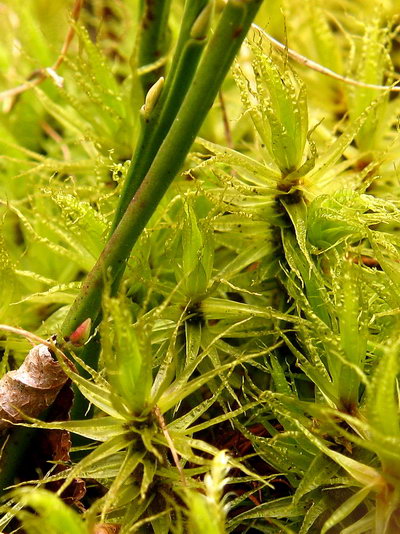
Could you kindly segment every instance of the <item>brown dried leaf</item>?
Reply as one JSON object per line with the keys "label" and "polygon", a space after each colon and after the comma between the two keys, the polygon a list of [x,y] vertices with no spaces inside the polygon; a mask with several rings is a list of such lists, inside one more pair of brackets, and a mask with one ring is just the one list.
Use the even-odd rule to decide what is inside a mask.
{"label": "brown dried leaf", "polygon": [[45,409],[52,404],[62,387],[69,379],[58,362],[54,358],[46,345],[40,344],[33,347],[18,370],[9,372],[0,379],[0,431],[10,427],[12,423],[24,421],[24,414],[35,418]]}

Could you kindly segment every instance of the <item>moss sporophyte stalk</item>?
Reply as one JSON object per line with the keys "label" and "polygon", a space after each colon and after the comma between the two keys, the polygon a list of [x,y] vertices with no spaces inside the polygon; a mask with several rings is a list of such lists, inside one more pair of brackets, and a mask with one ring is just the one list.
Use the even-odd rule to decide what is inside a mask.
{"label": "moss sporophyte stalk", "polygon": [[0,113],[0,450],[1,532],[93,534],[143,532],[187,534],[238,533],[248,529],[269,534],[391,534],[400,531],[399,316],[400,303],[398,79],[400,70],[398,8],[396,2],[316,0],[273,2],[257,0],[172,0],[111,3],[104,0],[71,1],[71,5],[12,0],[2,7]]}

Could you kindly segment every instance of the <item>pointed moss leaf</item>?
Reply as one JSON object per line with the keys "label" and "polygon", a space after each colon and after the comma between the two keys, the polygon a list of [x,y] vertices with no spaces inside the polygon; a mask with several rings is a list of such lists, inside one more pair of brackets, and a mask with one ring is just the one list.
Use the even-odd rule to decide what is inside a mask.
{"label": "pointed moss leaf", "polygon": [[[336,38],[329,24],[328,14],[322,6],[317,4],[311,0],[306,0],[307,10],[311,24],[312,36],[320,64],[338,73],[342,72],[342,64],[341,51]],[[332,85],[337,83],[335,80],[324,78],[326,84]]]}
{"label": "pointed moss leaf", "polygon": [[285,375],[283,368],[276,355],[272,353],[270,356],[271,368],[271,375],[274,381],[275,389],[277,392],[289,395],[292,393],[291,389]]}
{"label": "pointed moss leaf", "polygon": [[231,528],[239,524],[243,521],[251,519],[262,518],[266,519],[271,518],[297,518],[303,516],[308,505],[296,504],[298,505],[293,505],[291,497],[282,497],[259,505],[248,511],[242,513],[227,522],[230,529]]}
{"label": "pointed moss leaf", "polygon": [[293,315],[283,313],[275,310],[268,306],[263,307],[255,305],[253,305],[211,297],[202,302],[202,310],[206,315],[208,319],[216,319],[233,318],[242,319],[258,317],[266,319],[279,319],[295,323],[302,322],[302,319]]}
{"label": "pointed moss leaf", "polygon": [[210,233],[204,226],[200,225],[193,208],[189,205],[185,205],[185,218],[182,231],[182,267],[183,283],[186,295],[193,297],[203,294],[206,290],[210,279],[213,266],[213,260],[214,250],[212,238]]}
{"label": "pointed moss leaf", "polygon": [[[62,427],[64,429],[88,438],[94,440],[104,442],[114,437],[126,433],[120,421],[112,417],[103,417],[87,420],[66,422]],[[57,427],[61,428],[61,426]]]}
{"label": "pointed moss leaf", "polygon": [[63,534],[67,532],[70,534],[89,534],[89,530],[77,512],[67,505],[57,496],[53,493],[44,489],[34,488],[21,488],[13,492],[15,497],[23,506],[32,508],[38,515],[23,516],[27,520],[23,520],[24,530],[29,533],[36,533],[44,530],[51,534]]}
{"label": "pointed moss leaf", "polygon": [[62,217],[68,227],[75,236],[75,239],[96,259],[100,254],[105,243],[104,235],[107,229],[107,224],[105,219],[91,206],[89,202],[83,201],[72,195],[59,192],[51,194],[52,199],[58,205],[61,210]]}
{"label": "pointed moss leaf", "polygon": [[343,154],[360,130],[362,126],[384,98],[384,95],[380,94],[376,98],[360,115],[350,122],[343,132],[331,145],[326,151],[317,158],[314,168],[306,175],[306,180],[312,189],[312,183],[314,182],[318,183],[319,180],[323,180],[324,176],[335,164]]}
{"label": "pointed moss leaf", "polygon": [[123,513],[122,520],[126,529],[130,528],[146,510],[154,499],[154,496],[151,496],[143,501],[143,502],[138,498],[139,494],[139,489],[138,485],[131,484],[125,486],[121,489],[120,496],[120,501],[121,505],[125,507],[125,513]]}
{"label": "pointed moss leaf", "polygon": [[121,102],[120,92],[120,88],[117,83],[110,67],[107,63],[107,59],[102,53],[90,37],[86,28],[81,25],[76,25],[75,28],[83,46],[84,50],[87,55],[87,59],[86,66],[90,74],[95,78],[97,87],[102,88],[103,96],[108,106],[121,116],[124,117],[124,108]]}
{"label": "pointed moss leaf", "polygon": [[[89,146],[87,142],[83,147],[89,155],[93,157],[96,149],[103,149],[104,152],[111,149],[125,152],[127,141],[126,139],[127,133],[124,128],[121,116],[112,108],[107,103],[107,95],[103,95],[103,88],[96,85],[93,77],[88,78],[87,73],[83,74],[86,68],[85,64],[78,66],[66,60],[73,72],[74,80],[77,86],[78,91],[86,95],[86,99],[78,98],[70,90],[68,91],[63,88],[57,88],[62,100],[65,101],[64,107],[70,107],[70,115],[76,124],[77,122],[85,123],[84,137],[85,141],[92,141],[97,147]],[[115,135],[119,133],[119,143],[116,143]]]}
{"label": "pointed moss leaf", "polygon": [[307,249],[303,246],[306,251],[305,255],[300,247],[301,243],[302,227],[300,227],[300,239],[298,241],[291,231],[282,231],[282,240],[286,258],[291,268],[299,277],[302,282],[305,286],[305,292],[312,312],[327,325],[331,326],[331,306],[323,278],[311,259]]}
{"label": "pointed moss leaf", "polygon": [[260,179],[259,185],[270,185],[275,186],[280,178],[280,174],[276,169],[261,163],[247,155],[226,147],[218,145],[202,138],[198,138],[195,140],[205,148],[213,153],[217,156],[217,161],[238,167],[251,173],[256,177]]}
{"label": "pointed moss leaf", "polygon": [[144,499],[147,493],[150,486],[153,482],[156,474],[157,468],[157,462],[146,459],[148,458],[144,458],[140,461],[143,466],[143,474],[140,487],[140,494],[142,499]]}
{"label": "pointed moss leaf", "polygon": [[285,201],[284,196],[281,201],[285,208],[293,224],[299,248],[308,262],[310,270],[314,268],[314,265],[311,259],[307,246],[307,230],[308,208],[303,199],[299,202],[291,204],[290,202]]}
{"label": "pointed moss leaf", "polygon": [[309,492],[321,486],[328,485],[332,477],[339,471],[340,467],[333,461],[322,454],[318,454],[312,462],[300,482],[293,499],[295,504],[305,495]]}
{"label": "pointed moss leaf", "polygon": [[398,258],[398,254],[397,250],[381,232],[376,232],[369,231],[368,233],[375,256],[387,275],[391,283],[391,292],[397,304],[400,306],[400,271],[397,259]]}
{"label": "pointed moss leaf", "polygon": [[350,190],[343,190],[337,192],[332,195],[322,195],[317,197],[309,206],[307,223],[307,237],[311,244],[316,247],[323,250],[339,244],[345,240],[350,243],[358,241],[366,234],[366,229],[360,221],[360,217],[368,208],[361,196]]}
{"label": "pointed moss leaf", "polygon": [[[69,131],[80,138],[84,135],[87,134],[90,129],[90,125],[86,121],[81,119],[80,115],[56,103],[52,100],[40,89],[36,87],[35,90],[39,100],[48,113],[54,117],[57,122],[58,122]],[[103,140],[100,136],[96,135],[96,132],[90,130],[90,139],[95,142],[99,143],[100,146]]]}
{"label": "pointed moss leaf", "polygon": [[367,349],[367,333],[364,316],[362,312],[365,308],[363,304],[360,288],[360,275],[359,268],[355,265],[348,262],[344,262],[340,280],[342,299],[342,304],[338,311],[339,318],[340,338],[341,347],[344,353],[344,357],[350,365],[343,364],[338,383],[340,401],[350,413],[357,405],[359,395],[360,377],[356,372],[353,365],[362,369]]}
{"label": "pointed moss leaf", "polygon": [[317,519],[325,512],[330,508],[328,499],[325,497],[323,497],[317,501],[314,501],[310,507],[305,514],[301,527],[298,534],[307,534],[312,532],[311,528]]}
{"label": "pointed moss leaf", "polygon": [[324,524],[321,531],[321,534],[325,534],[331,528],[339,523],[347,517],[358,505],[364,501],[372,489],[369,485],[357,491],[353,496],[348,499],[340,506],[335,511],[330,517]]}
{"label": "pointed moss leaf", "polygon": [[120,465],[118,472],[114,478],[102,503],[102,521],[105,521],[105,515],[116,502],[118,499],[121,488],[135,472],[136,468],[142,460],[146,453],[147,452],[142,450],[136,451],[130,446],[127,450],[125,455]]}
{"label": "pointed moss leaf", "polygon": [[88,380],[73,372],[70,376],[81,392],[88,400],[98,408],[107,414],[118,419],[123,419],[126,414],[122,413],[115,408],[112,401],[114,399],[111,391]]}
{"label": "pointed moss leaf", "polygon": [[231,410],[228,412],[212,419],[210,419],[205,422],[189,428],[187,431],[191,433],[198,432],[205,429],[219,424],[225,421],[228,421],[254,407],[259,403],[255,402],[249,403],[235,410]]}
{"label": "pointed moss leaf", "polygon": [[192,363],[194,359],[196,359],[200,349],[201,341],[201,324],[192,324],[188,321],[185,322],[186,352],[186,364]]}
{"label": "pointed moss leaf", "polygon": [[82,476],[88,469],[107,458],[111,457],[115,454],[126,448],[129,442],[126,435],[118,435],[100,444],[85,456],[68,471],[68,475],[65,480],[65,481],[58,491],[60,495],[68,486],[74,478]]}
{"label": "pointed moss leaf", "polygon": [[371,426],[384,435],[390,437],[400,437],[400,430],[398,414],[398,393],[396,390],[396,377],[399,371],[399,358],[400,342],[397,341],[384,348],[382,356],[378,362],[373,374],[372,379],[368,388],[368,396],[366,410],[366,414]]}
{"label": "pointed moss leaf", "polygon": [[[55,229],[58,234],[69,246],[67,247],[60,245],[55,241],[59,239],[50,239],[36,230],[36,225],[34,226],[27,216],[20,210],[10,203],[8,208],[17,215],[24,229],[29,235],[32,241],[32,244],[37,244],[44,245],[47,250],[64,259],[74,262],[85,270],[90,270],[93,265],[93,259],[81,250],[78,253],[71,243],[71,236],[63,232],[56,224]],[[46,231],[50,227],[54,230],[54,224],[47,220]]]}
{"label": "pointed moss leaf", "polygon": [[308,128],[308,118],[306,94],[305,87],[295,73],[287,69],[281,71],[271,58],[263,54],[254,44],[252,48],[254,59],[252,64],[255,76],[257,92],[254,96],[257,103],[258,113],[263,119],[264,123],[263,130],[267,132],[268,148],[277,165],[285,176],[299,167],[303,158]]}
{"label": "pointed moss leaf", "polygon": [[163,461],[160,451],[156,447],[154,442],[156,436],[158,432],[158,428],[154,426],[144,426],[140,431],[140,437],[143,443],[145,449],[153,455],[159,462]]}
{"label": "pointed moss leaf", "polygon": [[109,480],[114,478],[117,474],[120,468],[124,457],[126,452],[119,452],[96,463],[94,463],[84,472],[82,472],[82,478],[93,478],[102,480],[107,479]]}
{"label": "pointed moss leaf", "polygon": [[212,406],[217,400],[225,387],[225,383],[222,383],[210,398],[206,400],[194,407],[187,413],[181,417],[177,418],[169,424],[169,428],[179,432],[184,432],[188,428]]}
{"label": "pointed moss leaf", "polygon": [[369,512],[360,519],[342,530],[340,534],[365,534],[366,532],[373,531],[376,522],[375,515],[376,511],[372,508]]}
{"label": "pointed moss leaf", "polygon": [[173,513],[172,513],[170,509],[167,509],[153,515],[146,519],[142,520],[142,522],[137,524],[138,527],[141,524],[150,523],[153,530],[154,534],[168,534],[171,530],[171,524],[174,519],[174,527],[178,532],[182,532],[182,520],[180,515],[175,513],[173,517],[171,517]]}
{"label": "pointed moss leaf", "polygon": [[148,343],[145,331],[140,336],[133,326],[128,301],[122,296],[118,298],[112,298],[104,296],[103,301],[104,319],[100,328],[102,339],[103,356],[109,380],[115,390],[116,394],[120,396],[132,414],[141,414],[149,402],[152,379],[151,372],[152,365],[151,348]]}
{"label": "pointed moss leaf", "polygon": [[[381,13],[376,10],[374,14],[365,26],[365,31],[362,37],[359,55],[356,67],[355,78],[366,83],[370,83],[379,85],[382,84],[386,73],[390,71],[392,67],[389,52],[389,37],[387,28],[382,27]],[[376,143],[380,141],[379,136],[381,135],[386,117],[385,110],[388,97],[387,92],[362,126],[356,137],[357,145],[364,151],[375,147]],[[352,118],[359,116],[362,111],[367,108],[376,97],[376,91],[370,88],[354,87],[348,88],[349,100],[349,111]]]}
{"label": "pointed moss leaf", "polygon": [[[293,344],[284,334],[283,337],[288,347],[296,358],[298,359],[298,365],[319,389],[324,396],[332,401],[338,401],[331,377],[327,371],[321,360],[309,361]],[[310,335],[306,330],[305,336]]]}
{"label": "pointed moss leaf", "polygon": [[51,65],[54,60],[54,53],[49,46],[36,14],[35,13],[35,5],[28,3],[20,3],[13,5],[14,16],[18,16],[18,26],[24,29],[19,33],[18,38],[20,41],[20,45],[25,51],[29,51],[29,56],[37,62],[44,66]]}
{"label": "pointed moss leaf", "polygon": [[14,303],[15,304],[26,302],[39,303],[44,305],[54,303],[71,304],[76,297],[82,284],[81,282],[73,282],[66,284],[56,285],[45,291],[37,293],[32,293],[26,297]]}
{"label": "pointed moss leaf", "polygon": [[188,381],[188,377],[192,374],[193,370],[181,377],[171,384],[172,385],[163,392],[158,402],[158,406],[163,414],[199,388],[204,384],[215,376],[216,376],[235,367],[241,363],[252,359],[258,356],[258,353],[254,354],[250,353],[242,357],[239,357],[232,362],[213,369],[190,381]]}
{"label": "pointed moss leaf", "polygon": [[195,490],[188,490],[186,496],[188,508],[189,524],[189,534],[224,534],[225,532],[223,519],[222,519],[219,507],[214,503],[210,502],[209,498]]}
{"label": "pointed moss leaf", "polygon": [[344,469],[358,482],[366,486],[371,487],[373,486],[378,487],[383,484],[382,478],[378,470],[370,466],[331,449],[326,446],[320,439],[315,436],[296,419],[293,419],[294,424],[300,429],[309,440],[313,444],[322,452],[324,453]]}
{"label": "pointed moss leaf", "polygon": [[185,209],[185,217],[182,235],[182,243],[183,253],[182,257],[183,267],[183,271],[186,276],[189,276],[191,272],[195,269],[203,244],[202,232],[199,227],[195,213],[192,207],[186,204]]}
{"label": "pointed moss leaf", "polygon": [[[250,116],[254,126],[264,145],[270,147],[270,132],[268,127],[264,123],[261,112],[252,97],[254,91],[250,88],[248,80],[243,71],[238,66],[233,70],[233,74],[237,87],[239,88],[242,105],[245,110]],[[268,154],[270,160],[273,162],[273,158]]]}
{"label": "pointed moss leaf", "polygon": [[226,265],[219,271],[219,275],[225,277],[225,276],[229,278],[243,270],[247,267],[261,260],[265,256],[269,253],[271,253],[271,243],[261,244],[257,242],[250,245],[243,250],[237,255]]}

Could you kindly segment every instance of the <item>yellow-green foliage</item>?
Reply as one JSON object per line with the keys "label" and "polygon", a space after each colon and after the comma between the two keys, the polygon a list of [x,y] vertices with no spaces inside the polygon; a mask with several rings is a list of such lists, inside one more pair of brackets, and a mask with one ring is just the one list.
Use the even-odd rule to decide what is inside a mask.
{"label": "yellow-green foliage", "polygon": [[[75,403],[71,421],[26,420],[26,426],[67,431],[88,441],[73,450],[63,472],[50,463],[33,484],[62,481],[58,496],[42,488],[24,487],[4,496],[0,532],[13,532],[15,516],[28,532],[89,534],[98,522],[120,525],[120,533],[189,534],[244,532],[318,534],[393,534],[400,531],[399,328],[400,292],[399,95],[389,87],[400,73],[398,4],[397,0],[277,0],[264,2],[244,45],[179,174],[159,203],[142,233],[123,243],[129,257],[103,269],[95,283],[105,288],[83,347],[59,335],[73,304],[90,297],[91,270],[109,255],[126,221],[110,236],[125,183],[137,189],[135,169],[154,179],[153,161],[161,161],[166,145],[169,151],[157,179],[160,187],[169,180],[173,149],[183,162],[181,147],[167,136],[179,126],[185,110],[196,120],[197,109],[189,109],[186,91],[204,86],[199,78],[209,37],[215,35],[225,3],[195,0],[155,3],[155,13],[142,10],[153,2],[86,1],[78,21],[71,22],[63,2],[9,0],[0,7],[3,19],[0,41],[0,220],[0,322],[31,330],[47,339],[57,333],[56,357],[65,351],[81,372],[65,367],[83,404],[79,417]],[[31,347],[15,334],[0,333],[1,374],[19,365]],[[76,32],[57,74],[63,80],[50,76],[19,94],[1,93],[37,76],[37,70],[54,65],[69,27]],[[81,477],[89,488],[77,512],[59,499],[69,482]],[[141,58],[154,53],[154,43],[142,37],[167,7],[154,34],[163,37],[156,61],[139,67]],[[155,76],[160,90],[155,106],[141,114],[146,84]],[[209,9],[210,36],[195,40],[192,25],[204,9]],[[1,436],[0,486],[23,480],[23,472],[4,482],[9,442]],[[127,209],[141,219],[151,200],[142,191]],[[245,13],[252,0],[229,0],[236,13]],[[196,60],[188,71],[182,67],[193,52]],[[173,60],[181,26],[184,37]],[[97,369],[84,362],[97,360]],[[278,48],[269,35],[283,43]]]}

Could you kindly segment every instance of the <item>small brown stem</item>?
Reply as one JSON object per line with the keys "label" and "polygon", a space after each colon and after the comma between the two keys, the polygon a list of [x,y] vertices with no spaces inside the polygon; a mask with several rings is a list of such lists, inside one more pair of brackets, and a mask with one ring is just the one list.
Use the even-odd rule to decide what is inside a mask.
{"label": "small brown stem", "polygon": [[[55,63],[53,64],[52,69],[55,70],[61,65],[65,58],[66,54],[75,34],[75,29],[71,24],[67,33],[62,47],[59,55]],[[75,0],[75,2],[71,13],[71,17],[74,23],[78,21],[83,4],[84,0]]]}
{"label": "small brown stem", "polygon": [[[400,86],[395,84],[386,86],[386,85],[371,84],[356,80],[346,76],[343,76],[295,51],[274,38],[262,28],[253,22],[252,27],[263,35],[274,47],[283,52],[292,59],[298,63],[303,65],[322,74],[347,84],[354,86],[379,90],[381,91],[400,92]],[[397,73],[391,73],[392,76],[398,79],[400,75]]]}
{"label": "small brown stem", "polygon": [[170,448],[171,453],[175,464],[180,474],[182,484],[185,488],[187,486],[184,474],[180,463],[178,454],[175,448],[174,444],[170,435],[164,418],[158,406],[155,406],[153,411],[159,425],[165,437]]}
{"label": "small brown stem", "polygon": [[221,89],[218,94],[219,96],[219,101],[221,109],[222,116],[225,135],[226,142],[228,147],[231,148],[233,147],[232,135],[228,117],[224,98],[222,91]]}
{"label": "small brown stem", "polygon": [[71,157],[69,149],[67,145],[63,142],[63,138],[46,122],[41,122],[41,126],[47,135],[53,139],[59,146],[61,151],[65,161],[70,160],[71,160]]}
{"label": "small brown stem", "polygon": [[2,330],[19,335],[21,335],[29,340],[33,344],[38,343],[43,344],[50,348],[54,348],[54,343],[50,341],[45,340],[42,338],[30,332],[20,328],[2,324],[0,324],[0,330]]}
{"label": "small brown stem", "polygon": [[[0,93],[0,102],[10,98],[12,98],[38,85],[50,76],[53,77],[51,73],[57,70],[64,60],[75,33],[74,26],[70,25],[62,46],[59,56],[53,65],[50,69],[43,68],[36,71],[32,80],[29,80],[11,89],[1,92]],[[79,18],[80,13],[84,0],[75,0],[75,1],[71,14],[72,21],[76,22]],[[11,111],[12,105],[7,106],[7,111]]]}

